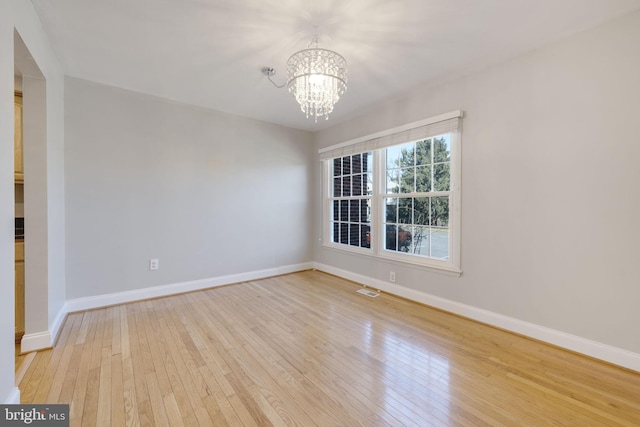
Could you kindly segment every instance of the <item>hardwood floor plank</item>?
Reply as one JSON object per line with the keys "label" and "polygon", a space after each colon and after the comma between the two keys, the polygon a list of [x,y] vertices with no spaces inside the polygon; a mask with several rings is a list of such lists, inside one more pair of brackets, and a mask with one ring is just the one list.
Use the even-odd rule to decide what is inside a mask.
{"label": "hardwood floor plank", "polygon": [[163,332],[164,342],[168,350],[169,357],[165,358],[168,377],[176,400],[181,413],[186,425],[199,425],[201,419],[207,426],[208,413],[204,407],[199,397],[200,393],[196,391],[191,380],[191,375],[196,373],[190,373],[186,366],[182,357],[180,341],[176,323],[177,319],[171,313],[172,301],[168,300],[158,300],[157,303],[167,309],[165,317],[161,318],[159,324],[160,328]]}
{"label": "hardwood floor plank", "polygon": [[128,325],[129,331],[131,360],[133,377],[133,386],[139,421],[141,426],[154,425],[154,418],[151,406],[146,379],[146,371],[145,367],[146,363],[141,346],[144,346],[144,340],[139,337],[139,323],[138,314],[140,303],[134,303],[127,306],[129,319]]}
{"label": "hardwood floor plank", "polygon": [[122,393],[124,405],[125,423],[126,426],[132,426],[136,427],[141,425],[139,416],[138,403],[136,399],[136,395],[134,379],[134,372],[133,363],[131,357],[128,357],[122,360],[123,376],[123,386]]}
{"label": "hardwood floor plank", "polygon": [[240,425],[238,419],[236,423],[230,424],[224,412],[214,397],[210,395],[203,398],[203,402],[209,414],[213,426],[221,427]]}
{"label": "hardwood floor plank", "polygon": [[[168,393],[163,399],[164,404],[167,414],[170,426],[185,426],[184,421],[181,415],[177,402],[173,393]],[[218,424],[211,424],[216,426],[220,424]]]}
{"label": "hardwood floor plank", "polygon": [[122,355],[122,359],[129,359],[131,356],[129,342],[130,344],[129,329],[127,311],[127,305],[123,305],[119,307],[120,329],[120,351]]}
{"label": "hardwood floor plank", "polygon": [[89,328],[91,324],[91,310],[83,313],[79,313],[82,317],[82,321],[79,333],[77,335],[75,344],[84,344]]}
{"label": "hardwood floor plank", "polygon": [[[121,353],[116,354],[112,354],[111,359],[111,410],[110,418],[112,426],[124,426],[126,425],[124,391],[122,360]],[[119,316],[119,312],[117,309],[114,314],[115,316]]]}
{"label": "hardwood floor plank", "polygon": [[52,350],[46,350],[37,353],[26,371],[20,384],[21,396],[21,401],[23,398],[25,403],[30,403],[34,402],[34,398],[45,374],[48,361]]}
{"label": "hardwood floor plank", "polygon": [[60,359],[57,369],[50,368],[54,375],[50,389],[46,398],[38,398],[37,401],[54,402],[58,401],[62,390],[66,373],[66,367],[69,366],[71,358],[73,354],[73,346],[71,342],[74,335],[78,330],[81,322],[77,321],[82,317],[77,316],[67,316],[68,327],[62,329],[56,346],[52,351],[60,353]]}
{"label": "hardwood floor plank", "polygon": [[112,312],[111,317],[112,321],[111,330],[112,330],[111,337],[111,345],[112,355],[117,355],[122,353],[122,330],[121,319],[120,306],[111,307]]}
{"label": "hardwood floor plank", "polygon": [[[67,366],[61,369],[65,374],[62,386],[60,388],[60,393],[57,402],[71,403],[72,401],[79,369],[80,362],[83,355],[83,344],[72,345],[72,353]],[[57,400],[46,402],[49,403],[55,403]]]}
{"label": "hardwood floor plank", "polygon": [[[112,351],[110,346],[111,342],[111,334],[105,334],[103,343],[107,343],[110,345],[102,348],[102,357],[100,367],[98,393],[97,420],[96,425],[107,427],[111,425],[111,406],[112,404],[111,399],[112,395],[111,391],[112,387]],[[107,315],[109,323],[113,322]]]}
{"label": "hardwood floor plank", "polygon": [[188,331],[187,331],[184,302],[181,296],[179,305],[175,306],[176,315],[173,319],[174,328],[170,328],[173,334],[173,338],[178,344],[176,355],[179,361],[179,367],[182,371],[182,380],[186,388],[192,390],[188,395],[195,416],[201,425],[209,425],[211,422],[208,411],[204,405],[202,398],[210,394],[206,382],[200,373],[199,368],[204,365],[201,354],[194,357],[195,346]]}
{"label": "hardwood floor plank", "polygon": [[561,426],[640,425],[640,374],[386,294],[373,299],[354,292],[361,286],[314,270],[277,277],[68,315],[55,349],[16,356],[16,379],[23,403],[70,403],[72,425],[179,426],[311,426],[315,425],[410,426],[471,426],[556,425]]}
{"label": "hardwood floor plank", "polygon": [[151,373],[145,375],[148,390],[150,398],[150,403],[153,411],[154,419],[154,426],[169,426],[169,421],[163,397],[159,387],[156,375]]}
{"label": "hardwood floor plank", "polygon": [[161,396],[166,396],[172,393],[171,384],[165,366],[165,361],[170,356],[162,339],[162,332],[157,328],[156,311],[154,305],[148,304],[144,316],[144,325],[145,333],[148,338],[149,349],[153,364],[153,373],[155,374]]}
{"label": "hardwood floor plank", "polygon": [[19,356],[21,357],[21,363],[16,365],[15,384],[20,385],[23,380],[25,375],[29,369],[31,365],[37,354],[37,352],[31,352],[23,356]]}
{"label": "hardwood floor plank", "polygon": [[85,391],[85,396],[82,417],[82,426],[96,426],[97,424],[99,391],[100,383],[100,367],[89,369]]}

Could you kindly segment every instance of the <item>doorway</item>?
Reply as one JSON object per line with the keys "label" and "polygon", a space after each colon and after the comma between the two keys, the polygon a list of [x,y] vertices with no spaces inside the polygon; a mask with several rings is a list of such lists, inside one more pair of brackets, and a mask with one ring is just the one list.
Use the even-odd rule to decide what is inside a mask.
{"label": "doorway", "polygon": [[15,286],[14,290],[15,300],[15,343],[19,345],[25,332],[25,309],[24,300],[25,294],[24,290],[25,282],[24,233],[24,184],[23,151],[23,110],[22,77],[16,74],[14,77],[14,189],[15,243]]}
{"label": "doorway", "polygon": [[14,153],[14,179],[16,226],[21,219],[24,231],[23,238],[15,240],[16,254],[16,314],[15,325],[17,337],[21,336],[20,348],[22,352],[48,347],[52,344],[48,332],[49,327],[48,230],[47,119],[46,80],[37,63],[17,31],[14,31],[14,90],[22,96],[15,96],[15,131],[17,135]]}

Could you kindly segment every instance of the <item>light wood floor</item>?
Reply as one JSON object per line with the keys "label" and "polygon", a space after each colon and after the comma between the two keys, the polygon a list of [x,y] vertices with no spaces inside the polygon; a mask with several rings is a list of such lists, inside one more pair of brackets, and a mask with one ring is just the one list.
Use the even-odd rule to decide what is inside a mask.
{"label": "light wood floor", "polygon": [[640,425],[640,375],[389,295],[372,298],[356,293],[358,285],[314,270],[274,278],[68,315],[56,348],[17,357],[16,375],[23,403],[71,403],[71,426],[177,425],[194,426],[267,426],[271,425],[326,426],[432,425],[585,426]]}

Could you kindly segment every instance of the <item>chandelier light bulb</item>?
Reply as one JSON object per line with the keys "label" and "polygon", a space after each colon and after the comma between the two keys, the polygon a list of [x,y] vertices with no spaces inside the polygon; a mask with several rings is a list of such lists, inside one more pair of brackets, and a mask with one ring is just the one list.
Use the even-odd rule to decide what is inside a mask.
{"label": "chandelier light bulb", "polygon": [[322,86],[327,79],[323,76],[318,74],[314,74],[309,77],[309,82],[314,86]]}

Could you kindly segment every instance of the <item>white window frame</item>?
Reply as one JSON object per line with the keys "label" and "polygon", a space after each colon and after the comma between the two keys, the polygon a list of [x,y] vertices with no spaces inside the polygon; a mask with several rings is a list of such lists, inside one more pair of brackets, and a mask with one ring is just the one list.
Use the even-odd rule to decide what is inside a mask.
{"label": "white window frame", "polygon": [[[322,175],[323,183],[323,234],[322,245],[325,247],[398,262],[419,265],[431,270],[457,275],[461,274],[460,246],[461,242],[461,126],[454,130],[413,139],[409,136],[412,129],[439,123],[454,118],[462,118],[463,112],[458,110],[449,113],[394,128],[321,149],[319,153],[323,159]],[[386,175],[385,148],[423,139],[432,139],[444,134],[449,134],[451,155],[450,164],[449,235],[449,259],[443,260],[384,249],[386,232],[384,220],[384,198],[391,196],[386,193]],[[330,193],[332,184],[332,158],[369,151],[373,152],[373,189],[371,219],[371,248],[363,248],[332,242],[332,229],[330,225],[333,218]],[[378,149],[374,142],[387,137],[386,145]],[[394,141],[394,135],[400,135],[398,141]],[[336,154],[343,150],[345,154]]]}
{"label": "white window frame", "polygon": [[[332,162],[333,159],[325,161],[325,165],[326,173],[323,175],[327,177],[328,185],[325,194],[325,209],[328,209],[328,214],[324,216],[328,219],[328,223],[324,226],[327,230],[328,241],[332,244],[346,250],[349,248],[357,252],[366,253],[371,253],[371,247],[367,248],[362,246],[335,242],[333,242],[333,230],[330,224],[334,221],[333,214],[333,207],[332,202],[337,199],[342,200],[346,200],[350,202],[353,200],[371,200],[371,218],[373,218],[373,212],[375,208],[374,202],[375,198],[375,183],[373,183],[372,194],[366,194],[355,196],[334,196],[332,190],[332,183],[334,178]],[[370,230],[373,223],[373,219],[371,219]],[[359,153],[355,153],[344,157],[352,156]],[[375,162],[375,161],[372,157],[372,161]],[[376,166],[373,164],[372,168]]]}

